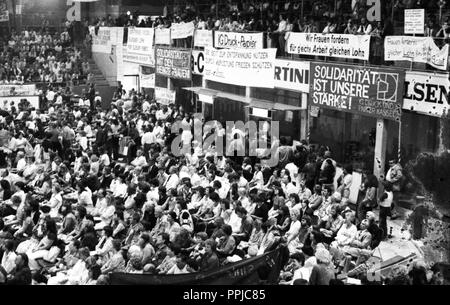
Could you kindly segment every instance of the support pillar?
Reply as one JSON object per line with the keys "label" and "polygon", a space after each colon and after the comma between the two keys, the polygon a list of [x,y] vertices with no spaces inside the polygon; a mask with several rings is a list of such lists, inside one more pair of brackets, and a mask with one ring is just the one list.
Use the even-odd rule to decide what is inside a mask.
{"label": "support pillar", "polygon": [[[250,100],[251,96],[251,87],[246,86],[245,89],[245,95],[246,99]],[[247,122],[249,121],[249,107],[245,107],[244,110],[245,108],[245,114],[244,121]]]}
{"label": "support pillar", "polygon": [[308,135],[308,111],[306,110],[301,110],[299,111],[300,119],[300,140],[306,140]]}
{"label": "support pillar", "polygon": [[376,128],[376,139],[374,157],[374,169],[373,174],[381,181],[385,179],[385,171],[384,173],[385,166],[387,138],[387,120],[381,119],[377,119]]}

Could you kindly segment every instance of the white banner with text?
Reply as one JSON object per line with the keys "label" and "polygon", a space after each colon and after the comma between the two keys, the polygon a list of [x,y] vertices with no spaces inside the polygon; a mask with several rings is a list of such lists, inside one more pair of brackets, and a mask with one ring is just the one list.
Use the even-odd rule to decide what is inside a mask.
{"label": "white banner with text", "polygon": [[384,43],[384,59],[387,61],[408,61],[426,63],[437,69],[443,70],[447,70],[449,48],[448,43],[441,49],[436,45],[432,37],[422,37],[400,36],[386,36]]}
{"label": "white banner with text", "polygon": [[354,59],[365,60],[369,60],[370,44],[370,35],[331,34],[311,33],[289,33],[289,36],[286,42],[286,49],[289,54],[297,54],[317,56],[333,57]]}
{"label": "white banner with text", "polygon": [[276,53],[276,49],[244,50],[205,48],[205,62],[204,77],[209,80],[242,86],[274,88],[274,65]]}

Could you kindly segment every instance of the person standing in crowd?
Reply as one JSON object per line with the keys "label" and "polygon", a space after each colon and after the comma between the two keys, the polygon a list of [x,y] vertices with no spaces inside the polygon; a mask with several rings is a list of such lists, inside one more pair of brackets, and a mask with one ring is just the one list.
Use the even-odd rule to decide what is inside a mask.
{"label": "person standing in crowd", "polygon": [[393,196],[391,211],[390,216],[392,220],[398,217],[398,214],[396,210],[396,206],[398,205],[398,201],[404,179],[403,173],[403,169],[400,163],[399,164],[397,160],[393,159],[389,161],[389,169],[386,175],[386,181],[390,182],[392,186]]}

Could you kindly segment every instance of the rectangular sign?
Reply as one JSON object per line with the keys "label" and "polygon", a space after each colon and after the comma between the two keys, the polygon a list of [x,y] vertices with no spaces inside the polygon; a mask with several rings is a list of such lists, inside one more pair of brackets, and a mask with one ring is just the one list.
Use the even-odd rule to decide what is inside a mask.
{"label": "rectangular sign", "polygon": [[127,58],[124,58],[125,61],[129,61],[145,65],[154,66],[155,62],[153,42],[154,32],[154,28],[128,28],[127,54]]}
{"label": "rectangular sign", "polygon": [[384,57],[386,61],[395,61],[399,60],[426,63],[440,70],[447,70],[449,46],[447,44],[441,49],[436,45],[432,37],[422,37],[400,36],[386,36],[384,46]]}
{"label": "rectangular sign", "polygon": [[194,46],[197,47],[212,47],[213,45],[213,31],[209,30],[196,30],[194,36]]}
{"label": "rectangular sign", "polygon": [[232,32],[214,31],[214,48],[241,49],[263,49],[263,33],[240,33]]}
{"label": "rectangular sign", "polygon": [[105,27],[100,27],[98,30],[97,34],[92,35],[92,50],[93,52],[102,53],[110,53],[111,51],[111,28]]}
{"label": "rectangular sign", "polygon": [[9,20],[9,16],[8,5],[7,0],[0,0],[0,22],[10,21]]}
{"label": "rectangular sign", "polygon": [[369,59],[370,45],[370,35],[331,34],[311,33],[290,33],[290,34],[286,42],[286,49],[289,54],[297,54],[319,56],[367,60]]}
{"label": "rectangular sign", "polygon": [[295,61],[283,60],[275,59],[275,66],[274,77],[275,79],[274,86],[278,88],[297,91],[304,92],[309,92],[309,84],[310,62],[302,61]]}
{"label": "rectangular sign", "polygon": [[205,58],[204,51],[198,50],[192,50],[192,73],[196,75],[203,75],[204,69],[204,62]]}
{"label": "rectangular sign", "polygon": [[398,121],[401,116],[404,76],[404,72],[392,69],[372,67],[367,67],[337,64],[311,62],[311,72],[310,105],[325,108],[344,111],[362,115]]}
{"label": "rectangular sign", "polygon": [[155,86],[155,75],[154,73],[150,74],[142,74],[141,72],[140,77],[140,86],[143,88],[154,88]]}
{"label": "rectangular sign", "polygon": [[414,111],[427,115],[436,116],[441,116],[450,109],[449,104],[450,82],[448,73],[444,74],[436,74],[410,71],[406,71],[405,80],[405,84],[403,105],[403,109]]}
{"label": "rectangular sign", "polygon": [[155,45],[157,44],[166,45],[170,45],[171,43],[171,32],[170,28],[156,28],[155,31]]}
{"label": "rectangular sign", "polygon": [[204,77],[209,80],[242,86],[274,88],[274,65],[276,49],[244,50],[205,48],[205,64]]}
{"label": "rectangular sign", "polygon": [[167,47],[160,47],[159,45],[156,49],[156,73],[162,75],[172,78],[191,80],[191,50],[173,48]]}
{"label": "rectangular sign", "polygon": [[158,103],[169,105],[167,104],[175,103],[176,93],[176,91],[173,91],[166,88],[160,87],[155,87],[155,98]]}
{"label": "rectangular sign", "polygon": [[404,29],[404,33],[407,34],[424,34],[425,10],[423,9],[406,9],[404,10],[405,14]]}
{"label": "rectangular sign", "polygon": [[172,23],[170,30],[171,39],[181,39],[189,37],[194,35],[195,26],[193,22],[188,22],[190,23]]}
{"label": "rectangular sign", "polygon": [[35,84],[23,85],[16,84],[12,85],[0,85],[0,95],[1,97],[20,96],[31,96],[36,95],[36,86]]}

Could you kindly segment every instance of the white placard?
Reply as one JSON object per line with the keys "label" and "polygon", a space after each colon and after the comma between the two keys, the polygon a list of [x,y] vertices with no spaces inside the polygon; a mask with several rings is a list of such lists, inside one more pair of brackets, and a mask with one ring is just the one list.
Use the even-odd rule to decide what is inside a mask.
{"label": "white placard", "polygon": [[110,53],[111,51],[111,29],[113,28],[104,27],[100,27],[97,34],[94,33],[92,36],[92,52],[103,53]]}
{"label": "white placard", "polygon": [[155,57],[153,44],[154,30],[153,28],[128,28],[127,55],[124,59],[126,61],[138,63],[145,65],[151,66],[155,66]]}
{"label": "white placard", "polygon": [[331,57],[365,60],[369,60],[370,46],[370,35],[331,34],[311,33],[290,33],[286,42],[286,49],[289,54],[296,54]]}
{"label": "white placard", "polygon": [[34,84],[23,85],[19,84],[11,84],[7,85],[0,85],[0,97],[19,96],[31,96],[36,94],[36,85]]}
{"label": "white placard", "polygon": [[205,48],[205,66],[204,77],[209,80],[242,86],[274,88],[274,63],[277,49],[244,50],[230,49],[225,49]]}
{"label": "white placard", "polygon": [[170,45],[171,43],[171,29],[169,28],[162,28],[160,29],[156,28],[155,31],[155,45],[157,44],[166,45]]}
{"label": "white placard", "polygon": [[169,90],[169,89],[161,87],[155,87],[155,97],[156,101],[162,104],[168,104],[175,103],[176,93],[176,91]]}
{"label": "white placard", "polygon": [[153,74],[140,74],[140,87],[145,88],[154,88],[155,86],[155,73],[151,73]]}
{"label": "white placard", "polygon": [[404,96],[403,109],[414,111],[427,115],[436,116],[441,117],[444,111],[447,112],[450,108],[448,96],[450,92],[450,87],[449,74],[436,74],[410,71],[406,71],[405,78],[405,91]]}
{"label": "white placard", "polygon": [[309,92],[309,83],[310,63],[306,61],[297,61],[283,60],[275,59],[274,83],[275,87],[290,90],[305,92]]}
{"label": "white placard", "polygon": [[196,50],[192,50],[192,73],[198,75],[203,75],[204,69],[205,68],[204,61],[205,60],[204,51]]}
{"label": "white placard", "polygon": [[362,174],[355,171],[353,171],[352,178],[352,182],[350,188],[350,192],[349,201],[354,204],[356,204],[358,199],[359,192],[360,186],[362,182]]}
{"label": "white placard", "polygon": [[194,35],[195,26],[193,22],[188,22],[190,23],[173,23],[170,28],[171,32],[171,39],[181,39],[189,37]]}
{"label": "white placard", "polygon": [[387,61],[395,61],[400,60],[427,63],[435,68],[442,70],[447,70],[448,56],[449,47],[447,43],[441,50],[437,47],[432,37],[422,37],[400,36],[386,36],[384,43],[384,59]]}
{"label": "white placard", "polygon": [[213,31],[209,30],[196,30],[194,36],[194,46],[197,47],[212,47],[213,45]]}
{"label": "white placard", "polygon": [[237,49],[263,49],[263,33],[238,33],[234,32],[214,31],[214,47],[218,48]]}
{"label": "white placard", "polygon": [[424,34],[425,20],[425,10],[423,9],[405,9],[404,12],[405,12],[404,19],[404,33],[407,34]]}

